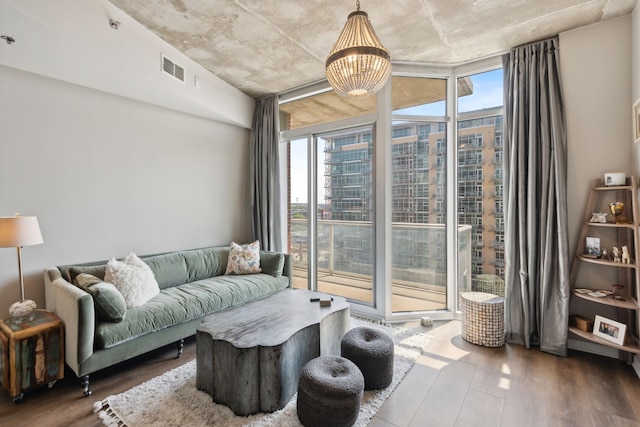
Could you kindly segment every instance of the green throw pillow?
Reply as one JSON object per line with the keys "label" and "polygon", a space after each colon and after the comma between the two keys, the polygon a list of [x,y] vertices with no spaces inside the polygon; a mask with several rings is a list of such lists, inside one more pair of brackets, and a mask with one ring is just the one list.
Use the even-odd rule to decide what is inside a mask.
{"label": "green throw pillow", "polygon": [[279,277],[283,275],[284,261],[284,256],[282,253],[278,253],[265,251],[260,251],[260,266],[263,273],[271,275],[275,277]]}
{"label": "green throw pillow", "polygon": [[125,299],[113,284],[106,282],[95,276],[85,273],[81,273],[76,276],[74,283],[83,290],[92,295],[97,316],[101,320],[109,322],[121,322],[125,317],[127,309]]}
{"label": "green throw pillow", "polygon": [[68,275],[70,283],[75,283],[75,280],[78,275],[84,273],[89,274],[95,276],[100,279],[104,279],[106,267],[106,262],[105,264],[93,266],[74,266],[68,267]]}

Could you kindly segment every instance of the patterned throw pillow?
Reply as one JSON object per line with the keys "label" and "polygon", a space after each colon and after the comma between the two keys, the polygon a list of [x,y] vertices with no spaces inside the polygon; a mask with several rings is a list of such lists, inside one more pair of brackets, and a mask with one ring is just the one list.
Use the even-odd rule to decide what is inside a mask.
{"label": "patterned throw pillow", "polygon": [[115,259],[108,261],[105,274],[105,281],[113,283],[124,298],[126,302],[127,308],[137,307],[142,305],[159,294],[159,286],[152,271],[148,265],[133,253],[130,253],[122,262]]}
{"label": "patterned throw pillow", "polygon": [[256,241],[242,246],[234,242],[231,243],[227,266],[225,273],[227,275],[235,275],[259,273],[262,271],[260,267],[260,245],[259,241]]}

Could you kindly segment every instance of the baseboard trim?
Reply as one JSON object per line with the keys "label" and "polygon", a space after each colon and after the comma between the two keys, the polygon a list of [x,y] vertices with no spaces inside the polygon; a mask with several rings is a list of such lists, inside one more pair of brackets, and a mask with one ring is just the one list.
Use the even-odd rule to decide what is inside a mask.
{"label": "baseboard trim", "polygon": [[580,351],[599,355],[616,359],[618,358],[618,350],[613,348],[604,346],[590,342],[574,339],[568,339],[568,348],[571,349]]}

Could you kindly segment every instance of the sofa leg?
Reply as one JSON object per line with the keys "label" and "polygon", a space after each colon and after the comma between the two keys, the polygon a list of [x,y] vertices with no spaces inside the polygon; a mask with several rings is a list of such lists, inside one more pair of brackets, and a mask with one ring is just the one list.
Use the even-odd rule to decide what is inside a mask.
{"label": "sofa leg", "polygon": [[177,357],[175,358],[180,358],[183,352],[184,346],[184,339],[181,339],[177,344],[177,351],[178,349]]}
{"label": "sofa leg", "polygon": [[84,375],[86,376],[81,377],[81,386],[83,389],[84,396],[87,397],[91,395],[93,393],[92,392],[89,388],[89,375]]}

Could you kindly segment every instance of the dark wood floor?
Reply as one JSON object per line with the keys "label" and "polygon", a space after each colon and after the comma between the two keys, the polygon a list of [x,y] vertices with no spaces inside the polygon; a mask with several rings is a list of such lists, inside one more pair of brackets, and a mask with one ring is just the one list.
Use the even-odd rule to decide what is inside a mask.
{"label": "dark wood floor", "polygon": [[[429,333],[434,337],[428,347],[428,352],[421,356],[402,382],[385,403],[371,423],[371,427],[474,426],[640,426],[640,380],[630,366],[617,360],[572,351],[567,359],[512,345],[491,349],[470,344],[461,339],[459,321],[440,321],[428,329],[414,323],[405,324],[410,328]],[[100,421],[92,410],[94,402],[132,387],[195,358],[195,339],[186,342],[183,358],[175,360],[175,348],[167,347],[131,361],[92,375],[92,396],[84,398],[76,378],[70,373],[50,390],[45,387],[28,392],[21,404],[13,404],[8,394],[0,389],[0,426],[101,426]]]}

